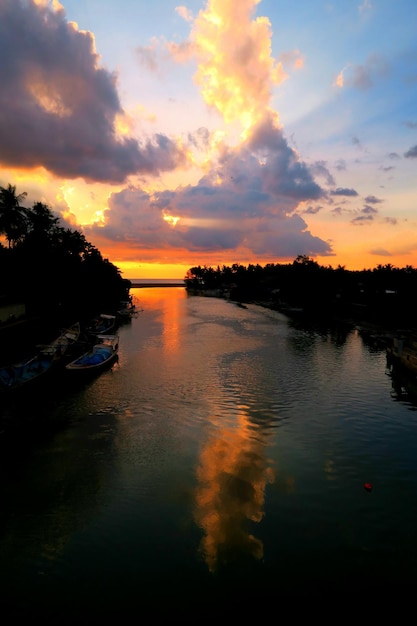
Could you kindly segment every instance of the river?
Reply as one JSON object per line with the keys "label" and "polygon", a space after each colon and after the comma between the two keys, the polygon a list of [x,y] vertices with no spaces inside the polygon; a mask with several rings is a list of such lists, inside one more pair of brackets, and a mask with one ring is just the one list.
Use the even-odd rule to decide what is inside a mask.
{"label": "river", "polygon": [[64,376],[48,391],[24,393],[2,404],[1,469],[0,580],[3,604],[15,617],[83,618],[90,623],[113,617],[143,620],[146,609],[156,616],[192,623],[224,610],[259,614],[259,606],[270,609],[282,600],[320,594],[377,593],[414,587],[417,576],[417,405],[395,388],[386,366],[385,349],[364,338],[355,327],[307,327],[273,310],[250,304],[245,308],[222,299],[188,296],[183,288],[143,288],[131,290],[141,313],[120,329],[119,362],[96,378],[81,384],[70,384]]}

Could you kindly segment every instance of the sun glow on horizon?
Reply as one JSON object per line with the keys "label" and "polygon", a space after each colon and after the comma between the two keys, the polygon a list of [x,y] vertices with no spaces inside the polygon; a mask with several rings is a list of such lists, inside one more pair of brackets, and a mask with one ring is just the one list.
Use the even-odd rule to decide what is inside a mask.
{"label": "sun glow on horizon", "polygon": [[127,261],[113,262],[120,270],[123,278],[131,279],[162,279],[182,281],[188,271],[194,264],[154,263]]}

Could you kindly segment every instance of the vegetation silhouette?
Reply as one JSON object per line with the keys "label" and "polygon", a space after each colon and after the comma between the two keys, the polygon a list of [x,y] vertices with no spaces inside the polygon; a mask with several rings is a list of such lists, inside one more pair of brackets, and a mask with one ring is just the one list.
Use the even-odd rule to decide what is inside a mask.
{"label": "vegetation silhouette", "polygon": [[[26,192],[18,194],[14,185],[0,188],[0,233],[5,239],[7,245],[0,244],[0,303],[21,302],[25,305],[25,321],[34,320],[52,331],[76,320],[86,321],[98,313],[115,311],[122,300],[128,300],[131,281],[123,279],[119,269],[107,259],[103,258],[99,250],[89,242],[81,232],[60,226],[60,221],[46,204],[36,201],[30,209],[22,205],[27,196]],[[337,317],[361,319],[390,328],[415,329],[414,298],[417,291],[417,270],[411,265],[401,269],[388,264],[358,271],[351,271],[340,265],[335,269],[330,266],[322,266],[306,255],[298,255],[292,263],[284,264],[249,265],[197,266],[189,269],[184,279],[187,292],[224,297],[240,302],[257,302],[273,308],[291,313],[302,312],[305,317],[325,319]]]}
{"label": "vegetation silhouette", "polygon": [[284,312],[302,314],[305,318],[327,320],[336,318],[341,319],[358,320],[382,326],[388,329],[401,329],[416,330],[416,318],[413,305],[417,291],[417,269],[411,266],[400,269],[390,264],[380,265],[373,269],[350,271],[339,265],[335,270],[330,266],[322,266],[306,255],[300,255],[291,263],[285,264],[247,265],[236,264],[214,268],[210,266],[199,266],[190,268],[184,279],[187,292],[191,294],[212,295],[229,298],[240,303],[256,302]]}
{"label": "vegetation silhouette", "polygon": [[[10,184],[6,187],[0,187],[0,234],[5,238],[7,245],[0,244],[0,305],[16,302],[23,303],[25,310],[24,318],[26,333],[48,329],[51,333],[76,321],[84,322],[101,312],[112,312],[118,309],[120,301],[128,301],[131,282],[122,278],[120,270],[107,259],[103,258],[99,250],[90,243],[81,232],[60,226],[60,218],[56,217],[48,206],[41,202],[36,202],[29,208],[22,206],[27,193],[17,194],[15,186]],[[17,337],[20,342],[26,340],[21,328]]]}

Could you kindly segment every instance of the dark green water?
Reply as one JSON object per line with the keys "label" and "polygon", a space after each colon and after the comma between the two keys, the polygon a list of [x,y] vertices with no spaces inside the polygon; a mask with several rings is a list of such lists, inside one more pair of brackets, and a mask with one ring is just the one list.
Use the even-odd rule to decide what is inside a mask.
{"label": "dark green water", "polygon": [[[385,594],[412,589],[417,578],[417,407],[409,397],[399,394],[386,368],[385,350],[365,342],[356,329],[298,327],[281,314],[250,304],[246,310],[223,300],[187,296],[183,288],[144,288],[132,290],[143,310],[130,324],[120,327],[120,358],[113,368],[88,383],[75,385],[62,378],[41,392],[24,393],[2,404],[1,468],[0,579],[3,606],[15,616],[42,617],[51,621],[79,618],[95,623],[111,617],[146,622],[144,614],[195,623],[209,616],[241,614],[259,616],[285,601],[303,598]],[[363,488],[370,481],[372,492]]]}

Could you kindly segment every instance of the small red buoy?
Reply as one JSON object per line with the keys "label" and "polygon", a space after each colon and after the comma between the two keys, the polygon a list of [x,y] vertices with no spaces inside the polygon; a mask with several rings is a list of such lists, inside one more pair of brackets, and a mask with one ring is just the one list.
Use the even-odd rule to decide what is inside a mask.
{"label": "small red buoy", "polygon": [[372,491],[372,487],[373,488],[371,483],[365,483],[364,486],[365,490],[370,491],[368,492]]}

